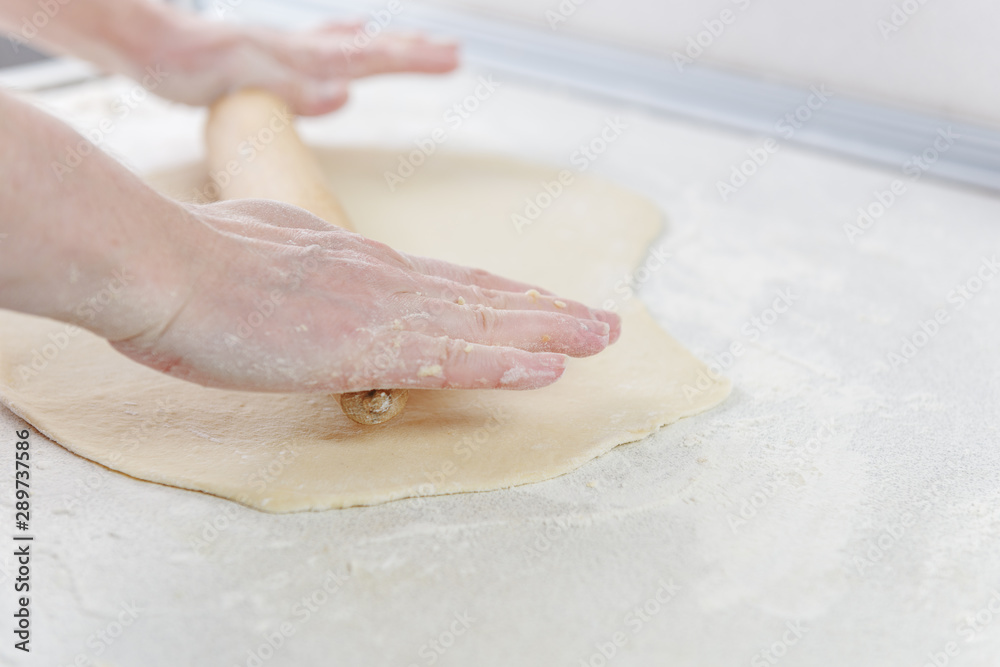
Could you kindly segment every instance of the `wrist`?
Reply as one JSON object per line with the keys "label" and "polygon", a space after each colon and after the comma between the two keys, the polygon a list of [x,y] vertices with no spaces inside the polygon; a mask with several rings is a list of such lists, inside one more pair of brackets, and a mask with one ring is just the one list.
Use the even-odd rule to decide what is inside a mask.
{"label": "wrist", "polygon": [[202,267],[197,262],[208,242],[209,233],[195,209],[152,192],[153,197],[142,212],[136,215],[122,243],[101,244],[90,249],[89,255],[94,259],[85,292],[77,294],[77,301],[65,319],[90,330],[113,342],[158,335],[169,323],[191,295]]}
{"label": "wrist", "polygon": [[2,250],[19,255],[7,277],[0,275],[0,307],[58,320],[87,329],[113,342],[157,333],[165,327],[190,295],[196,281],[195,248],[206,246],[208,233],[198,217],[184,205],[147,190],[130,192],[121,202],[119,210],[95,216],[95,226],[87,225],[85,220],[55,230],[44,240],[15,241]]}
{"label": "wrist", "polygon": [[10,96],[0,94],[0,153],[0,228],[5,236],[0,241],[0,307],[52,318],[85,327],[111,340],[134,336],[169,321],[193,287],[195,267],[191,266],[213,242],[197,211],[158,193],[102,151],[93,148],[74,168],[58,171],[52,169],[68,147],[78,145],[82,138],[68,127]]}

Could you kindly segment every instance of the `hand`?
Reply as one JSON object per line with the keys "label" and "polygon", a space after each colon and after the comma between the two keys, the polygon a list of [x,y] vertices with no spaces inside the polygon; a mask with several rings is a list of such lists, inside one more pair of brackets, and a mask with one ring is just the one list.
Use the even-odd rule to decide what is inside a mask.
{"label": "hand", "polygon": [[[166,3],[135,0],[60,0],[56,13],[50,13],[42,30],[24,18],[38,15],[38,0],[5,0],[0,3],[0,26],[16,37],[36,40],[39,46],[56,53],[69,53],[94,62],[100,68],[132,77],[160,96],[195,105],[209,105],[224,94],[246,87],[265,88],[285,99],[297,115],[318,115],[341,107],[347,99],[347,86],[351,79],[388,72],[444,73],[457,67],[457,45],[399,33],[381,32],[372,37],[362,31],[362,23],[330,24],[312,30],[289,31],[210,20],[181,10]],[[29,35],[23,25],[34,30]]]}
{"label": "hand", "polygon": [[619,317],[506,278],[436,260],[402,254],[382,244],[329,225],[301,209],[265,200],[239,200],[187,208],[205,233],[191,248],[190,266],[177,285],[163,285],[160,293],[180,295],[164,319],[141,333],[112,343],[116,349],[137,361],[174,376],[209,386],[234,389],[283,392],[304,391],[339,393],[377,388],[476,388],[531,389],[551,384],[563,374],[565,355],[585,356],[597,353],[619,337]]}
{"label": "hand", "polygon": [[310,30],[287,32],[267,28],[209,21],[185,15],[174,17],[173,28],[161,30],[162,38],[139,50],[134,57],[136,72],[159,67],[166,75],[154,90],[157,94],[174,100],[196,105],[210,104],[225,93],[248,87],[267,89],[285,99],[297,115],[318,115],[337,109],[347,101],[349,80],[381,73],[400,72],[444,73],[457,67],[457,46],[450,42],[433,41],[423,36],[398,33],[381,33],[371,39],[363,32],[361,23],[330,24]]}

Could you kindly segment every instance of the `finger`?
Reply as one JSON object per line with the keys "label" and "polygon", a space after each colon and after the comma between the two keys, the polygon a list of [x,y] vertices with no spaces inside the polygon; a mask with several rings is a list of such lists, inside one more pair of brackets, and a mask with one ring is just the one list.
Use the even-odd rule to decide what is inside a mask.
{"label": "finger", "polygon": [[294,114],[302,116],[316,116],[336,110],[346,104],[349,94],[347,81],[340,79],[324,79],[306,78],[290,71],[287,76],[261,85],[266,89],[284,99]]}
{"label": "finger", "polygon": [[[557,300],[569,305],[571,300],[562,299],[552,292],[540,287],[500,276],[481,269],[470,268],[431,258],[408,255],[407,260],[413,269],[428,276],[446,278],[454,283],[513,293],[521,293],[532,299],[546,300],[554,304]],[[616,342],[620,336],[621,326],[620,317],[610,311],[591,309],[589,319],[596,319],[607,323],[610,327],[610,343]]]}
{"label": "finger", "polygon": [[355,377],[345,391],[358,391],[376,388],[474,389],[498,389],[521,390],[540,388],[556,381],[564,373],[566,360],[563,355],[543,353],[536,354],[513,348],[485,346],[445,337],[434,337],[415,332],[402,331],[384,341],[384,346],[393,358],[391,363],[384,364],[385,369]]}
{"label": "finger", "polygon": [[348,32],[323,32],[306,35],[292,35],[287,45],[276,55],[291,72],[321,80],[329,79],[358,78],[379,74],[397,72],[440,73],[451,71],[458,65],[458,45],[452,42],[430,40],[421,36],[381,35],[373,38],[359,28],[352,39]]}
{"label": "finger", "polygon": [[405,255],[412,269],[426,275],[444,278],[460,284],[474,285],[483,288],[514,292],[523,292],[534,291],[540,294],[551,296],[556,296],[552,292],[541,287],[501,276],[482,269],[467,267],[432,258],[412,255]]}
{"label": "finger", "polygon": [[424,295],[463,305],[482,305],[504,310],[541,310],[558,313],[588,320],[597,319],[594,314],[605,312],[592,309],[579,302],[541,293],[533,289],[514,292],[481,287],[460,283],[442,278],[428,276],[424,278],[421,290]]}
{"label": "finger", "polygon": [[346,34],[355,35],[363,28],[365,21],[356,19],[342,22],[333,22],[322,24],[315,29],[315,32],[331,34]]}
{"label": "finger", "polygon": [[385,44],[374,44],[351,59],[349,71],[352,78],[360,78],[380,74],[401,72],[424,73],[445,73],[454,70],[458,65],[458,46],[453,44],[443,44],[421,43],[410,44],[398,42]]}
{"label": "finger", "polygon": [[431,39],[419,34],[390,33],[372,37],[359,28],[353,40],[343,41],[343,35],[337,35],[342,41],[338,44],[325,44],[314,52],[314,57],[309,58],[311,73],[318,76],[325,72],[348,75],[353,78],[357,78],[384,73],[401,72],[441,73],[453,70],[458,64],[458,44],[447,40]]}
{"label": "finger", "polygon": [[407,329],[429,335],[460,339],[478,344],[517,348],[532,352],[552,352],[577,357],[591,356],[605,349],[609,343],[609,324],[594,320],[585,320],[557,313],[534,310],[499,310],[479,305],[465,306],[433,299],[424,299],[421,304],[423,312],[418,316],[405,317],[400,323]]}
{"label": "finger", "polygon": [[622,328],[620,316],[613,312],[601,310],[595,312],[595,318],[608,324],[610,328],[609,337],[609,345],[616,343],[620,337]]}
{"label": "finger", "polygon": [[[523,292],[508,292],[461,285],[454,283],[455,289],[443,291],[444,295],[455,294],[454,298],[444,298],[459,304],[480,304],[494,309],[514,311],[542,311],[558,313],[583,320],[594,320],[608,324],[609,344],[616,342],[621,334],[621,321],[619,316],[612,312],[591,308],[580,302],[542,294],[533,289]],[[463,294],[463,290],[469,294]]]}

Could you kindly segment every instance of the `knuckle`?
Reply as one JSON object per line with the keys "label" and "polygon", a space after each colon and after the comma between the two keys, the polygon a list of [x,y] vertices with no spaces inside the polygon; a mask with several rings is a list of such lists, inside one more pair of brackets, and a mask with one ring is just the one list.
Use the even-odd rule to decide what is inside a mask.
{"label": "knuckle", "polygon": [[472,268],[474,269],[469,269],[469,276],[473,281],[473,282],[486,280],[490,278],[492,274],[484,269]]}
{"label": "knuckle", "polygon": [[476,329],[483,334],[490,334],[495,331],[499,322],[499,317],[497,312],[491,308],[481,306],[472,309],[472,313]]}
{"label": "knuckle", "polygon": [[494,306],[498,300],[499,295],[497,291],[492,289],[481,287],[476,285],[472,285],[468,288],[472,296],[477,302]]}
{"label": "knuckle", "polygon": [[440,286],[440,289],[437,290],[438,297],[443,301],[455,303],[462,295],[455,283],[447,282]]}

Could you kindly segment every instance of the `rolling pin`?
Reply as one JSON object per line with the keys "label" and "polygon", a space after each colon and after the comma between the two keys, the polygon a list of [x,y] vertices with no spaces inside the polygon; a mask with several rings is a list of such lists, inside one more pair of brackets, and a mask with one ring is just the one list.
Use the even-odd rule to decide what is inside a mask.
{"label": "rolling pin", "polygon": [[[207,159],[211,174],[223,174],[229,178],[215,178],[220,200],[251,198],[276,200],[303,208],[333,225],[354,231],[342,207],[326,186],[321,168],[315,156],[303,143],[294,128],[294,117],[284,102],[273,94],[259,90],[243,90],[220,99],[211,108],[206,128]],[[344,414],[359,424],[380,424],[390,420],[402,412],[408,397],[407,389],[375,389],[367,391],[343,393],[338,398]]]}

